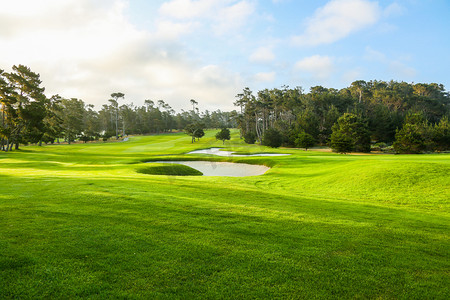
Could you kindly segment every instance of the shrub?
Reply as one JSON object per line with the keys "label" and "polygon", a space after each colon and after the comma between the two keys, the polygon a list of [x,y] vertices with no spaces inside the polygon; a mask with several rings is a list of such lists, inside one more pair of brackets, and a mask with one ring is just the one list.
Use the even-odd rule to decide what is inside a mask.
{"label": "shrub", "polygon": [[330,141],[330,145],[333,151],[341,153],[346,153],[354,151],[361,152],[370,152],[370,135],[367,124],[362,118],[354,114],[350,113],[346,113],[339,118],[337,122],[333,125],[331,137]]}
{"label": "shrub", "polygon": [[255,133],[251,132],[249,132],[244,135],[244,139],[245,143],[250,144],[254,144],[256,141],[256,137]]}
{"label": "shrub", "polygon": [[305,148],[306,151],[309,148],[314,146],[315,145],[315,141],[313,137],[310,134],[303,132],[299,134],[295,140],[295,145],[300,148]]}
{"label": "shrub", "polygon": [[262,144],[269,147],[276,148],[280,147],[283,141],[283,138],[281,134],[277,129],[271,128],[269,129],[267,129],[264,134]]}

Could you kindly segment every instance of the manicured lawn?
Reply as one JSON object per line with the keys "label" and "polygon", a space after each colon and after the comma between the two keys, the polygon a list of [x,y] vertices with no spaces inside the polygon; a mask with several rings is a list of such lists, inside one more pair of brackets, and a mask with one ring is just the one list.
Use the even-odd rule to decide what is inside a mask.
{"label": "manicured lawn", "polygon": [[0,154],[0,298],[69,298],[215,299],[220,298],[244,299],[261,298],[304,299],[318,298],[445,299],[450,298],[450,235],[450,154],[416,155],[347,155],[292,149],[274,149],[243,144],[234,130],[231,142],[224,143],[229,150],[248,153],[275,152],[293,154],[279,157],[215,157],[195,154],[192,158],[262,164],[273,167],[265,175],[244,178],[222,177],[148,175],[136,171],[149,167],[143,161],[186,158],[185,153],[195,149],[223,146],[213,138],[216,131],[209,131],[201,141],[191,144],[189,135],[177,134],[130,138],[129,142],[23,147],[21,151]]}

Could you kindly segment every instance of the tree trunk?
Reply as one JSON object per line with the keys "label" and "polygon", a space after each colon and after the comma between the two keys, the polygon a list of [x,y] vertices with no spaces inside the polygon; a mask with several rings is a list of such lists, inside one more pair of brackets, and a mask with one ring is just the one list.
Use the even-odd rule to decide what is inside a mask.
{"label": "tree trunk", "polygon": [[118,113],[116,109],[116,117],[115,115],[116,119],[115,121],[116,125],[116,139],[118,139]]}

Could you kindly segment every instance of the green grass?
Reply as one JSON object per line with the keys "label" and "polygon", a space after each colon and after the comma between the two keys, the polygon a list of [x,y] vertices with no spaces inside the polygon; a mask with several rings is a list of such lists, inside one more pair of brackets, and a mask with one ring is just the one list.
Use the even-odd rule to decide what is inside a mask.
{"label": "green grass", "polygon": [[221,146],[214,138],[215,131],[209,131],[201,141],[192,144],[188,135],[176,134],[131,138],[128,142],[24,147],[20,152],[0,153],[0,299],[79,298],[102,299],[108,298],[205,299],[227,298],[240,299],[269,298],[306,299],[315,298],[448,299],[450,282],[449,202],[450,196],[450,155],[348,155],[291,149],[275,149],[243,144],[234,130],[231,142],[225,142],[226,150],[249,153],[276,152],[293,154],[279,157],[213,157],[206,155],[188,155],[194,159],[242,162],[272,166],[265,175],[244,178],[222,177],[151,175],[135,172],[149,166],[145,161],[190,159],[183,154],[192,150]]}
{"label": "green grass", "polygon": [[161,165],[151,166],[146,167],[142,167],[136,170],[139,173],[151,175],[158,175],[179,176],[199,176],[203,175],[203,173],[197,170],[187,166],[178,164],[169,164],[163,165],[165,164]]}

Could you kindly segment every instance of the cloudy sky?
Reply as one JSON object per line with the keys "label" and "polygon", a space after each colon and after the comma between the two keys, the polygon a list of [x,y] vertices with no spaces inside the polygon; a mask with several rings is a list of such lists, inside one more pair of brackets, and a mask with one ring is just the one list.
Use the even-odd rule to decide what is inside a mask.
{"label": "cloudy sky", "polygon": [[177,110],[190,108],[189,99],[196,99],[201,110],[232,110],[236,94],[248,86],[254,91],[288,85],[292,87],[301,86],[308,92],[311,86],[322,85],[327,87],[342,88],[357,80],[393,80],[411,82],[435,82],[444,84],[450,90],[450,0],[444,0],[173,0],[0,0],[0,69],[10,72],[13,65],[24,64],[40,75],[47,95],[59,94],[68,98],[79,98],[99,108],[108,101],[112,92],[124,92],[126,102],[142,105],[145,99],[164,100]]}

